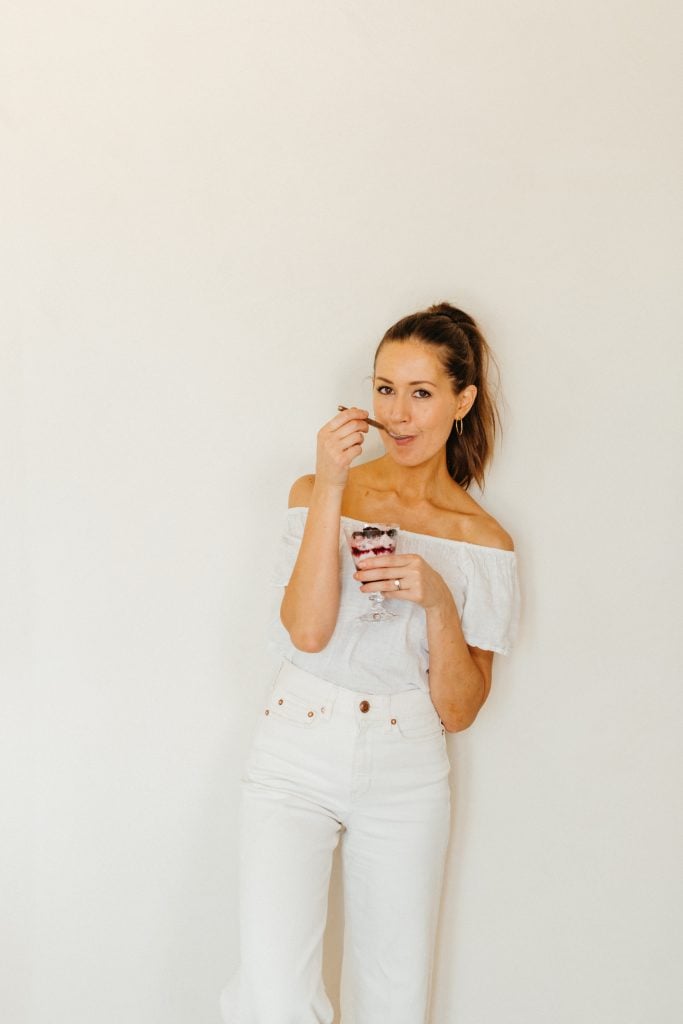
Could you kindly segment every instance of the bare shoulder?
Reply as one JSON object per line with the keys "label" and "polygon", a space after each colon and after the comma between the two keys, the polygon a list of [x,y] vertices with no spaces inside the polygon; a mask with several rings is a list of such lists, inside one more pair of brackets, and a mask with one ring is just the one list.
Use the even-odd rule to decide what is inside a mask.
{"label": "bare shoulder", "polygon": [[481,522],[477,523],[476,533],[478,538],[473,543],[509,551],[514,551],[514,542],[511,536],[492,516],[481,517]]}
{"label": "bare shoulder", "polygon": [[315,474],[308,474],[298,478],[292,485],[289,494],[288,507],[309,507],[315,479]]}
{"label": "bare shoulder", "polygon": [[457,531],[459,536],[464,536],[470,543],[510,551],[514,551],[514,542],[512,537],[494,517],[469,495],[460,495],[466,499],[465,504],[460,506],[453,519],[453,528]]}

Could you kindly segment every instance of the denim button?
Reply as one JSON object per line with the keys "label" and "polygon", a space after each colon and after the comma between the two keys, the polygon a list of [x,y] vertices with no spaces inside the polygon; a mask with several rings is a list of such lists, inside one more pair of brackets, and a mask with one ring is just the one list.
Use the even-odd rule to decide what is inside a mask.
{"label": "denim button", "polygon": [[370,707],[370,703],[366,700],[364,700],[360,702],[359,706],[360,710],[364,713],[368,711]]}

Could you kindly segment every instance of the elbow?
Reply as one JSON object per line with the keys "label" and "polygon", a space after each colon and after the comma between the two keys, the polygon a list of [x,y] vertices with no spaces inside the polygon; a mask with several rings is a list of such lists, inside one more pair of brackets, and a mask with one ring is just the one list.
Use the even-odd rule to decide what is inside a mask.
{"label": "elbow", "polygon": [[326,631],[324,624],[305,623],[306,616],[296,615],[289,616],[287,608],[281,606],[280,613],[280,620],[287,632],[294,647],[305,653],[317,653],[323,650],[329,643],[334,627]]}
{"label": "elbow", "polygon": [[316,654],[329,644],[326,640],[322,640],[314,636],[293,636],[290,632],[290,638],[297,650],[301,650],[308,654]]}
{"label": "elbow", "polygon": [[328,642],[329,638],[323,638],[318,635],[311,633],[298,634],[290,632],[290,638],[294,646],[299,650],[306,653],[317,653],[323,650]]}
{"label": "elbow", "polygon": [[444,723],[445,728],[447,733],[454,733],[463,731],[469,728],[474,723],[474,718],[467,719],[462,716],[458,718],[450,720]]}
{"label": "elbow", "polygon": [[329,641],[330,636],[318,631],[310,629],[297,629],[294,625],[289,625],[283,621],[283,624],[289,635],[291,642],[297,650],[307,653],[317,653],[323,650]]}
{"label": "elbow", "polygon": [[448,733],[454,733],[463,731],[469,728],[475,722],[479,709],[478,707],[476,710],[467,712],[464,710],[453,711],[443,723],[445,728]]}
{"label": "elbow", "polygon": [[477,704],[470,703],[469,706],[452,707],[448,716],[448,720],[443,723],[447,732],[458,732],[463,731],[472,726],[485,702],[488,696],[490,688],[490,679],[488,685],[482,676],[482,682],[483,688],[482,695]]}

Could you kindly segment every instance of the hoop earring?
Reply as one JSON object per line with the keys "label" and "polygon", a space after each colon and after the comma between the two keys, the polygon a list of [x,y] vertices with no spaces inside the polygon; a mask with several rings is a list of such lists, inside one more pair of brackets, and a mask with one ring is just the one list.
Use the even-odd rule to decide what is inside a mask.
{"label": "hoop earring", "polygon": [[[463,425],[462,418],[458,419],[457,418],[455,422],[456,428],[456,432],[458,436],[462,436],[463,430]],[[459,424],[459,428],[458,430],[458,426]]]}

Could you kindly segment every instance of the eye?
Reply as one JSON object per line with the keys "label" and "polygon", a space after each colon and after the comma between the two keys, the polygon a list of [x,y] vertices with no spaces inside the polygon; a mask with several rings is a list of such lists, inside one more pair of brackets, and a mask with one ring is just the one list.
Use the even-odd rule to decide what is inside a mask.
{"label": "eye", "polygon": [[425,396],[428,397],[426,398],[431,397],[431,393],[429,392],[425,389],[417,389],[415,393],[415,394],[420,396],[421,397]]}
{"label": "eye", "polygon": [[381,394],[385,394],[389,392],[391,390],[390,386],[386,385],[379,385],[376,390]]}

